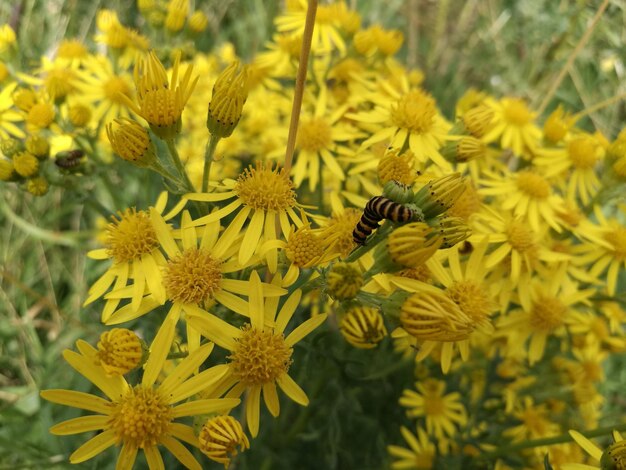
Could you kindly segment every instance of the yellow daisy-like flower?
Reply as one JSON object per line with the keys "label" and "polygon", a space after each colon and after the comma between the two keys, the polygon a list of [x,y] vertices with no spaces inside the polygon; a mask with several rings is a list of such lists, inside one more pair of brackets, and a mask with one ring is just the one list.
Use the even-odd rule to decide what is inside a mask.
{"label": "yellow daisy-like flower", "polygon": [[594,213],[597,223],[586,220],[582,221],[579,227],[578,234],[583,240],[583,244],[573,247],[573,251],[577,256],[571,261],[580,266],[587,266],[590,276],[597,277],[606,271],[606,289],[609,295],[615,295],[619,272],[626,267],[626,226],[616,218],[606,218],[599,206],[594,206]]}
{"label": "yellow daisy-like flower", "polygon": [[340,121],[341,117],[345,114],[346,107],[340,107],[327,116],[327,109],[328,87],[322,86],[315,104],[315,112],[311,117],[303,116],[300,121],[297,135],[296,148],[298,152],[292,170],[295,186],[299,187],[304,180],[308,179],[310,191],[314,191],[318,184],[323,184],[323,181],[319,181],[320,167],[328,169],[333,176],[341,181],[345,179],[344,171],[336,159],[337,155],[345,155],[350,152],[347,147],[340,144],[357,138],[359,134]]}
{"label": "yellow daisy-like flower", "polygon": [[561,470],[593,470],[608,469],[623,470],[626,466],[626,441],[618,431],[613,431],[612,434],[613,443],[603,451],[596,445],[579,432],[571,429],[569,433],[572,438],[586,453],[599,463],[599,466],[595,466],[577,463],[565,464],[561,465]]}
{"label": "yellow daisy-like flower", "polygon": [[[240,237],[233,237],[226,231],[219,237],[219,220],[201,228],[194,227],[188,211],[183,212],[180,233],[182,247],[176,242],[173,232],[156,209],[152,208],[150,212],[150,219],[155,231],[159,245],[165,253],[166,261],[159,266],[161,273],[161,282],[156,290],[151,289],[150,294],[143,298],[138,308],[133,308],[132,304],[127,305],[114,312],[106,322],[110,325],[119,324],[133,320],[153,310],[163,303],[163,298],[172,303],[170,314],[178,318],[181,312],[186,314],[189,308],[193,308],[193,312],[211,307],[214,302],[218,302],[230,310],[245,316],[248,316],[248,304],[237,295],[248,295],[251,283],[243,280],[227,278],[228,274],[240,271],[246,267],[239,264],[236,258]],[[131,298],[135,290],[134,286],[128,286],[105,295],[107,299]],[[263,295],[273,297],[286,294],[285,290],[272,284],[263,284]],[[199,334],[188,329],[188,342],[192,351],[200,344]]]}
{"label": "yellow daisy-like flower", "polygon": [[81,92],[80,98],[82,102],[92,107],[92,119],[97,122],[107,123],[119,117],[128,118],[130,114],[127,105],[127,99],[132,99],[134,95],[133,83],[130,75],[123,73],[116,73],[112,64],[106,56],[90,56],[84,62],[83,67],[78,73],[78,80],[75,85]]}
{"label": "yellow daisy-like flower", "polygon": [[514,216],[527,220],[532,230],[540,233],[542,226],[547,224],[559,233],[562,229],[557,213],[564,210],[564,206],[562,198],[554,194],[552,186],[540,173],[530,170],[522,170],[515,173],[509,173],[502,175],[491,174],[480,182],[483,187],[479,189],[479,194],[486,196],[494,196],[502,209],[513,211]]}
{"label": "yellow daisy-like flower", "polygon": [[516,155],[523,155],[528,150],[532,151],[538,147],[542,135],[541,131],[534,121],[537,114],[530,110],[524,100],[517,98],[502,98],[499,102],[487,97],[485,104],[492,108],[494,115],[492,122],[492,127],[483,137],[484,142],[492,142],[499,140],[502,148],[511,148]]}
{"label": "yellow daisy-like flower", "polygon": [[578,197],[584,205],[588,205],[599,189],[600,183],[596,170],[597,164],[601,162],[605,152],[596,138],[590,135],[582,135],[569,140],[563,149],[550,149],[540,150],[533,160],[539,171],[548,178],[558,177],[565,190],[565,194],[570,201],[577,202]]}
{"label": "yellow daisy-like flower", "polygon": [[[550,437],[559,434],[560,429],[558,424],[550,420],[550,411],[545,404],[535,405],[531,397],[524,397],[524,400],[520,402],[512,414],[518,420],[522,423],[518,425],[506,430],[505,435],[510,436],[514,442]],[[537,454],[543,456],[547,450],[547,446],[541,446],[533,449]]]}
{"label": "yellow daisy-like flower", "polygon": [[575,311],[578,304],[591,305],[590,298],[596,291],[592,289],[583,290],[578,288],[577,284],[569,280],[564,270],[552,273],[549,280],[538,279],[534,284],[530,297],[530,303],[525,299],[520,299],[523,309],[513,311],[500,318],[498,324],[498,336],[505,336],[508,340],[508,348],[514,354],[520,350],[524,350],[528,340],[527,353],[528,361],[532,365],[543,357],[548,338],[554,335],[561,336],[565,334],[565,327],[572,323],[571,312]]}
{"label": "yellow daisy-like flower", "polygon": [[[262,394],[268,410],[274,416],[278,416],[280,410],[276,384],[293,400],[300,405],[307,406],[309,401],[305,393],[293,380],[288,373],[292,360],[293,346],[325,321],[326,314],[314,316],[300,325],[285,337],[284,331],[300,302],[302,292],[298,289],[291,294],[278,313],[278,298],[271,298],[263,302],[263,288],[258,274],[254,270],[250,278],[249,305],[249,313],[250,323],[239,329],[222,320],[199,309],[194,313],[192,308],[188,311],[187,322],[202,334],[230,352],[229,363],[218,367],[226,373],[218,384],[209,391],[216,396],[239,397],[242,393],[247,392],[245,407],[247,425],[253,438],[258,434],[260,418],[260,402]],[[280,283],[280,277],[276,276],[275,282]]]}
{"label": "yellow daisy-like flower", "polygon": [[23,114],[14,109],[12,109],[14,104],[12,96],[17,86],[17,82],[13,82],[3,87],[2,91],[0,93],[0,138],[7,139],[10,137],[24,138],[26,133],[15,124],[24,120]]}
{"label": "yellow daisy-like flower", "polygon": [[[221,219],[236,211],[238,211],[228,228],[230,236],[237,236],[250,215],[250,223],[246,228],[239,252],[239,263],[246,264],[256,251],[262,238],[266,241],[277,240],[277,219],[284,238],[287,239],[291,231],[291,221],[298,227],[304,224],[294,209],[298,207],[293,184],[284,170],[257,162],[256,167],[250,167],[240,174],[237,180],[225,180],[216,192],[186,194],[185,199],[208,202],[224,201],[233,198],[237,199],[224,207],[208,215],[194,221],[194,225],[204,225]],[[267,258],[271,272],[275,272],[277,264],[277,249],[267,251]]]}
{"label": "yellow daisy-like flower", "polygon": [[450,170],[451,166],[441,154],[439,150],[445,140],[451,126],[438,111],[435,99],[428,93],[421,89],[414,89],[401,91],[391,88],[385,90],[388,94],[379,93],[375,94],[371,98],[375,105],[374,110],[355,113],[348,113],[346,117],[370,126],[375,124],[376,130],[372,136],[362,143],[361,149],[365,149],[376,143],[389,140],[391,147],[402,149],[410,148],[418,162],[424,164],[430,160],[445,170]]}
{"label": "yellow daisy-like flower", "polygon": [[[147,287],[154,295],[160,304],[164,303],[166,299],[162,283],[162,274],[159,266],[163,266],[166,262],[160,250],[159,237],[148,212],[131,209],[126,209],[123,213],[119,213],[105,229],[104,248],[93,250],[87,253],[88,257],[98,260],[112,259],[112,264],[102,276],[96,281],[88,291],[89,295],[83,305],[86,306],[101,297],[113,286],[113,290],[118,290],[126,287],[131,275],[134,280],[131,297],[131,308],[134,312],[138,311]],[[107,300],[106,304],[102,312],[102,321],[106,323],[119,304],[121,298],[112,298]],[[163,213],[167,203],[167,193],[163,192],[154,207],[158,212]],[[168,221],[181,211],[186,201],[182,201],[163,217]]]}
{"label": "yellow daisy-like flower", "polygon": [[434,461],[436,454],[436,449],[433,443],[429,441],[428,436],[424,429],[418,426],[416,436],[406,427],[402,426],[401,433],[409,448],[402,447],[393,445],[387,446],[387,450],[391,456],[397,459],[391,464],[391,468],[395,470],[410,469],[416,469],[425,470],[433,468]]}
{"label": "yellow daisy-like flower", "polygon": [[[327,5],[319,5],[316,13],[311,48],[314,53],[329,53],[334,49],[340,50],[342,56],[345,54],[346,46],[341,34],[340,29],[341,24],[339,23],[340,13],[347,10],[347,8],[344,2],[337,2]],[[297,36],[302,36],[304,31],[307,6],[307,0],[296,0],[296,7],[289,9],[284,15],[276,17],[275,22],[276,27],[279,32],[287,32]]]}
{"label": "yellow daisy-like flower", "polygon": [[184,75],[179,79],[180,54],[177,55],[173,65],[170,81],[167,77],[167,72],[155,53],[151,51],[148,56],[138,60],[135,65],[134,78],[137,94],[137,104],[124,95],[118,97],[123,100],[129,108],[147,121],[154,132],[160,137],[166,139],[171,139],[180,132],[181,122],[181,115],[185,106],[191,95],[199,77],[191,79],[193,67],[188,66]]}
{"label": "yellow daisy-like flower", "polygon": [[191,377],[207,358],[214,347],[211,342],[190,353],[165,379],[155,384],[164,366],[175,328],[171,321],[167,328],[162,328],[152,344],[150,356],[146,363],[141,383],[134,386],[130,384],[120,375],[110,376],[94,361],[98,351],[84,341],[78,341],[77,346],[81,354],[66,349],[63,356],[71,366],[104,392],[106,398],[81,392],[66,390],[45,390],[40,393],[44,399],[59,404],[92,411],[98,414],[71,419],[53,426],[50,430],[55,435],[71,435],[84,432],[101,431],[75,451],[70,457],[70,462],[76,464],[84,462],[113,446],[121,446],[116,469],[133,469],[138,452],[142,448],[150,470],[164,469],[159,446],[165,447],[187,468],[200,470],[202,466],[180,440],[199,448],[199,442],[191,426],[174,421],[178,418],[216,412],[224,412],[238,405],[241,400],[234,398],[216,398],[185,401],[190,397],[219,381],[226,371],[220,367],[213,367]]}
{"label": "yellow daisy-like flower", "polygon": [[399,402],[404,407],[408,408],[407,415],[411,418],[424,418],[428,435],[433,436],[440,440],[449,437],[453,437],[457,431],[457,427],[464,427],[467,423],[467,415],[464,405],[460,402],[461,396],[458,391],[445,395],[446,384],[443,380],[429,379],[415,383],[417,391],[411,390],[404,390]]}

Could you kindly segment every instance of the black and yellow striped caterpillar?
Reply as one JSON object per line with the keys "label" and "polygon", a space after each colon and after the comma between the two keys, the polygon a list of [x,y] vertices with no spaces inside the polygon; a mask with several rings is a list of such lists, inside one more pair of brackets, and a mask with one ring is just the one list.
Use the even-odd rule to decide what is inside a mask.
{"label": "black and yellow striped caterpillar", "polygon": [[383,196],[377,196],[370,199],[364,208],[364,212],[353,231],[353,239],[356,244],[364,245],[369,235],[378,228],[380,220],[387,219],[396,222],[408,222],[413,216],[413,211],[402,204],[393,201]]}

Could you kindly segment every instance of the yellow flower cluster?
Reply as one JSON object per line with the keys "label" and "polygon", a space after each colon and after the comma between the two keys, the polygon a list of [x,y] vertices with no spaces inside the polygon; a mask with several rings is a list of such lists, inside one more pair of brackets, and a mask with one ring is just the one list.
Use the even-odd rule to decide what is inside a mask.
{"label": "yellow flower cluster", "polygon": [[[289,374],[298,364],[294,346],[315,330],[362,357],[395,353],[416,364],[399,401],[417,434],[397,422],[409,449],[388,443],[393,468],[443,468],[502,457],[500,448],[538,441],[514,461],[516,468],[537,468],[546,453],[562,462],[584,462],[574,446],[548,446],[540,440],[565,434],[571,427],[595,428],[602,417],[604,366],[612,354],[625,351],[623,296],[626,260],[626,208],[615,201],[626,176],[626,131],[611,142],[604,136],[576,126],[580,116],[559,108],[542,117],[522,98],[467,91],[449,119],[423,84],[423,72],[409,69],[393,58],[404,42],[402,33],[375,24],[362,27],[360,15],[341,2],[319,5],[311,38],[307,36],[307,1],[293,0],[276,20],[276,35],[263,51],[244,67],[229,44],[208,55],[180,41],[171,55],[136,31],[122,25],[113,11],[99,12],[97,41],[106,46],[107,55],[93,54],[78,41],[67,40],[30,75],[8,72],[0,96],[0,180],[19,183],[35,196],[70,177],[90,178],[91,167],[106,167],[111,150],[131,165],[160,174],[166,189],[151,208],[117,208],[89,257],[108,265],[90,289],[84,306],[97,303],[105,326],[124,325],[103,333],[97,349],[83,341],[63,354],[71,366],[100,388],[107,398],[65,390],[42,391],[47,400],[96,412],[94,416],[53,426],[55,435],[101,430],[70,456],[78,464],[115,445],[119,447],[118,467],[131,469],[141,448],[150,469],[164,466],[159,447],[167,448],[187,468],[202,468],[181,440],[223,465],[255,443],[248,440],[261,432],[261,398],[272,417],[280,416],[279,388],[294,402],[307,407],[310,399]],[[187,0],[141,1],[137,3],[149,26],[172,36],[204,31],[209,21],[202,11],[190,12]],[[291,107],[301,48],[311,49],[301,109]],[[148,347],[135,333],[147,316],[160,325]],[[292,163],[285,159],[289,127],[299,120]],[[190,416],[202,421],[195,429],[184,422]],[[218,359],[208,358],[214,347],[223,350]],[[501,459],[496,468],[513,468]]]}

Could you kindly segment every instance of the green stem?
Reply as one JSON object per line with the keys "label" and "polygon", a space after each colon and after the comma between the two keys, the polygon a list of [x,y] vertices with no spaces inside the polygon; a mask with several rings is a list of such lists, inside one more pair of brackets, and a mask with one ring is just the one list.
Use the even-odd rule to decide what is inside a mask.
{"label": "green stem", "polygon": [[181,187],[181,181],[177,178],[164,167],[160,162],[156,161],[154,165],[150,166],[149,168],[157,173],[166,179],[174,183],[177,187]]}
{"label": "green stem", "polygon": [[[568,442],[573,440],[569,433],[557,436],[526,441],[508,446],[502,447],[495,451],[482,454],[480,458],[485,460],[488,459],[494,459],[504,455],[512,454],[524,449],[557,444]],[[609,434],[614,430],[619,431],[626,431],[626,423],[625,423],[608,426],[589,431],[581,432],[585,437],[590,438],[597,437]]]}
{"label": "green stem", "polygon": [[187,357],[188,357],[189,353],[188,352],[184,352],[180,351],[182,352],[170,353],[167,356],[167,360],[178,359],[183,359]]}
{"label": "green stem", "polygon": [[195,192],[193,185],[190,180],[183,165],[181,161],[173,139],[166,139],[165,141],[170,154],[172,160],[176,168],[180,175],[183,179],[184,186],[183,188],[185,192]]}
{"label": "green stem", "polygon": [[213,159],[216,148],[220,138],[218,135],[211,134],[209,141],[207,143],[205,151],[204,162],[203,176],[202,185],[202,192],[208,192],[208,185],[210,177],[210,172]]}
{"label": "green stem", "polygon": [[350,254],[345,260],[345,262],[353,262],[355,261],[373,248],[385,238],[392,229],[391,224],[385,223],[384,225],[376,230],[375,234],[370,237],[366,242],[366,244],[360,246],[350,253]]}

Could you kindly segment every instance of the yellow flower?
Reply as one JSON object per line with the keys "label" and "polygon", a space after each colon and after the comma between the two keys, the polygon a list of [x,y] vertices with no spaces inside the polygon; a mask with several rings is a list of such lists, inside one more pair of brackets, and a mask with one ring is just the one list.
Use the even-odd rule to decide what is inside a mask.
{"label": "yellow flower", "polygon": [[157,163],[154,147],[147,130],[137,122],[127,118],[125,119],[117,119],[107,124],[106,129],[107,135],[113,149],[121,158],[134,164],[140,167],[150,167]]}
{"label": "yellow flower", "polygon": [[479,189],[479,194],[487,196],[494,196],[502,209],[513,210],[514,216],[527,221],[533,231],[540,232],[545,223],[558,232],[563,230],[555,213],[563,210],[564,204],[562,198],[554,194],[552,186],[548,180],[535,171],[525,169],[517,172],[503,175],[490,174],[488,178],[481,181],[483,188]]}
{"label": "yellow flower", "polygon": [[248,82],[249,72],[248,67],[244,65],[240,71],[240,65],[238,61],[235,61],[220,74],[215,83],[213,88],[212,97],[208,107],[207,128],[212,134],[222,138],[230,136],[236,127],[242,115],[243,107],[247,99],[249,86]]}
{"label": "yellow flower", "polygon": [[[218,220],[202,228],[194,227],[188,211],[182,212],[181,235],[181,247],[175,240],[173,231],[156,209],[152,208],[150,212],[150,220],[159,245],[165,253],[165,258],[158,265],[160,277],[150,288],[150,294],[143,298],[138,307],[128,304],[112,314],[105,323],[112,325],[130,321],[148,313],[167,301],[171,302],[170,315],[179,318],[181,312],[188,313],[191,307],[193,312],[211,307],[214,302],[218,302],[230,310],[245,316],[248,316],[248,304],[237,295],[249,296],[250,282],[238,279],[228,278],[227,275],[240,271],[247,266],[240,265],[236,259],[238,240],[226,231],[218,238],[219,228]],[[135,291],[135,286],[129,286],[106,294],[106,299],[116,299],[131,298]],[[272,284],[263,284],[266,297],[275,297],[286,294],[285,290]],[[188,330],[188,341],[191,351],[199,345],[199,333]]]}
{"label": "yellow flower", "polygon": [[[524,397],[523,401],[518,403],[512,414],[521,424],[505,430],[505,435],[511,437],[513,442],[517,442],[545,438],[559,434],[559,425],[551,420],[550,412],[545,404],[535,405],[531,397]],[[537,454],[543,456],[547,450],[547,446],[540,446],[533,449]]]}
{"label": "yellow flower", "polygon": [[[132,290],[131,308],[134,312],[138,311],[147,288],[155,295],[160,305],[166,300],[162,285],[162,274],[159,266],[163,266],[166,262],[160,250],[160,244],[156,229],[153,225],[149,213],[145,211],[138,211],[134,208],[118,213],[118,217],[113,216],[105,231],[104,248],[93,250],[87,253],[88,257],[98,260],[112,259],[112,263],[105,273],[96,281],[88,291],[89,295],[83,305],[88,305],[102,296],[113,286],[113,290],[118,290],[126,287],[131,275],[134,279]],[[106,323],[119,304],[120,298],[108,299],[102,313],[102,321]],[[156,210],[161,213],[165,209],[167,202],[167,193],[163,192],[155,205]],[[165,220],[172,219],[186,204],[183,200],[164,216]]]}
{"label": "yellow flower", "polygon": [[185,106],[191,95],[199,77],[191,78],[193,66],[188,66],[184,75],[180,79],[179,74],[180,53],[177,55],[172,69],[171,77],[168,82],[166,69],[152,50],[147,56],[138,60],[135,65],[134,78],[137,94],[137,104],[125,96],[117,96],[132,110],[147,121],[155,134],[164,139],[170,139],[174,137],[180,132],[181,124],[181,115]]}
{"label": "yellow flower", "polygon": [[551,279],[538,279],[533,283],[529,301],[524,298],[519,299],[523,309],[512,311],[501,317],[498,322],[498,336],[506,337],[509,351],[527,351],[528,362],[532,365],[543,357],[548,339],[554,335],[562,337],[566,332],[566,327],[572,323],[571,313],[576,310],[579,304],[590,306],[590,297],[596,292],[592,289],[579,289],[577,284],[568,279],[564,270],[551,273]]}
{"label": "yellow flower", "polygon": [[129,74],[122,72],[116,73],[112,64],[106,56],[90,56],[84,61],[82,69],[78,72],[76,86],[80,93],[81,103],[92,106],[92,119],[97,122],[107,123],[119,117],[128,118],[130,114],[126,105],[126,99],[133,99],[134,93],[132,79]]}
{"label": "yellow flower", "polygon": [[[261,393],[270,413],[274,416],[278,416],[280,411],[276,384],[293,400],[300,405],[307,406],[309,401],[305,393],[293,380],[288,373],[292,360],[293,346],[325,321],[326,314],[314,316],[300,325],[285,337],[284,331],[299,304],[302,292],[295,290],[285,302],[277,317],[278,299],[270,299],[263,304],[263,288],[257,272],[253,271],[250,280],[249,299],[249,311],[250,323],[239,329],[214,316],[198,309],[195,313],[192,308],[188,311],[187,322],[204,336],[231,352],[226,365],[216,366],[226,374],[210,392],[216,396],[238,397],[246,391],[245,412],[248,429],[254,438],[258,433],[259,429]],[[275,282],[280,282],[280,278],[276,275]]]}
{"label": "yellow flower", "polygon": [[524,100],[517,98],[502,98],[499,102],[492,99],[488,99],[484,102],[493,109],[494,115],[491,128],[483,137],[484,142],[491,142],[499,140],[502,148],[511,148],[516,155],[524,156],[526,151],[534,151],[539,145],[539,140],[541,137],[541,131],[534,122],[536,114],[529,109]]}
{"label": "yellow flower", "polygon": [[368,349],[375,348],[387,335],[387,331],[384,323],[382,314],[375,308],[360,306],[355,306],[348,310],[341,320],[339,329],[343,337],[353,346],[360,349]]}
{"label": "yellow flower", "polygon": [[183,29],[189,8],[189,0],[170,0],[167,5],[167,17],[166,15],[165,25],[168,31],[173,32],[177,32]]}
{"label": "yellow flower", "polygon": [[451,126],[446,121],[437,109],[435,99],[428,93],[421,89],[406,89],[408,86],[401,91],[395,90],[385,90],[391,94],[391,98],[381,93],[373,95],[372,100],[375,106],[374,110],[355,113],[347,113],[347,117],[356,121],[376,126],[374,134],[362,143],[361,150],[381,141],[389,140],[392,147],[397,148],[409,148],[413,153],[417,161],[422,164],[431,161],[446,171],[452,167],[439,152],[443,142],[448,138],[447,133]]}
{"label": "yellow flower", "polygon": [[16,41],[16,35],[14,31],[9,24],[4,23],[0,28],[0,54],[6,52],[8,48],[14,45]]}
{"label": "yellow flower", "polygon": [[424,418],[428,435],[433,436],[440,440],[446,437],[453,437],[457,431],[456,427],[464,427],[467,423],[467,415],[464,405],[460,402],[461,396],[458,391],[445,395],[446,383],[435,379],[428,379],[424,381],[415,383],[417,391],[411,390],[404,390],[399,402],[404,407],[408,408],[407,415],[411,418]]}
{"label": "yellow flower", "polygon": [[392,445],[388,446],[387,450],[392,457],[398,459],[391,464],[391,468],[395,470],[408,469],[415,468],[413,469],[427,470],[433,468],[436,453],[436,449],[433,443],[429,441],[428,436],[424,429],[418,426],[416,436],[405,427],[401,426],[401,433],[409,448]]}
{"label": "yellow flower", "polygon": [[[223,218],[236,211],[236,217],[230,222],[229,231],[234,237],[238,234],[250,215],[250,222],[245,231],[239,252],[239,263],[246,264],[256,251],[261,240],[268,241],[276,240],[278,235],[276,225],[278,220],[283,235],[286,240],[291,230],[291,221],[298,227],[304,224],[294,210],[298,206],[293,184],[283,169],[274,168],[257,161],[256,167],[250,167],[240,174],[237,181],[227,180],[214,193],[196,193],[188,194],[184,197],[190,200],[210,202],[223,201],[233,198],[237,199],[224,207],[208,215],[194,221],[195,225],[207,224]],[[277,264],[277,250],[268,250],[266,254],[271,272],[275,272]]]}
{"label": "yellow flower", "polygon": [[610,296],[615,294],[619,272],[626,264],[626,227],[616,218],[606,218],[599,206],[594,206],[594,214],[598,224],[586,220],[582,221],[578,230],[579,236],[583,239],[583,243],[573,248],[576,255],[572,260],[574,264],[581,266],[587,266],[590,276],[597,277],[606,271],[606,290]]}
{"label": "yellow flower", "polygon": [[150,356],[146,363],[141,383],[132,386],[120,375],[109,376],[94,360],[98,352],[86,342],[80,341],[76,344],[82,355],[67,349],[63,355],[69,364],[104,392],[106,398],[81,392],[66,390],[45,390],[40,393],[44,399],[59,404],[92,411],[98,414],[68,420],[51,427],[50,432],[57,435],[69,435],[93,431],[101,431],[70,455],[70,462],[76,464],[84,462],[113,446],[121,447],[116,468],[129,470],[133,468],[139,449],[144,451],[148,466],[152,470],[163,468],[163,462],[158,446],[164,446],[187,468],[200,470],[201,466],[179,439],[195,447],[200,446],[191,426],[174,421],[179,418],[207,413],[224,412],[238,405],[241,400],[230,398],[216,398],[185,401],[190,397],[220,380],[226,371],[220,367],[213,367],[191,377],[207,358],[213,348],[213,344],[208,344],[191,353],[160,383],[155,383],[164,366],[174,333],[174,325],[170,323],[169,328],[163,328],[155,338],[150,349]]}

